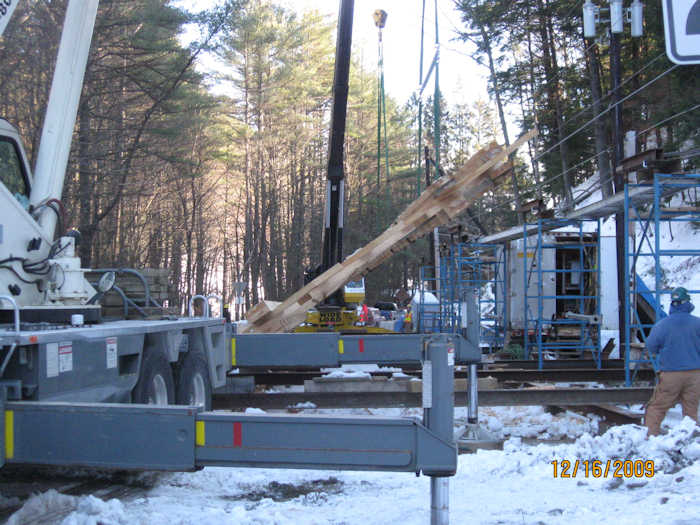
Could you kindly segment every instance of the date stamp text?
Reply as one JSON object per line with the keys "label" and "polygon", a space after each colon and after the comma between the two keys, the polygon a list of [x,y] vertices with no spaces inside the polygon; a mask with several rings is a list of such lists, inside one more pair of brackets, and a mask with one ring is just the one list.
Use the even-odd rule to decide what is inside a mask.
{"label": "date stamp text", "polygon": [[583,460],[577,459],[572,461],[564,460],[552,460],[554,478],[575,478],[578,476],[588,478],[653,478],[655,471],[655,465],[653,460]]}

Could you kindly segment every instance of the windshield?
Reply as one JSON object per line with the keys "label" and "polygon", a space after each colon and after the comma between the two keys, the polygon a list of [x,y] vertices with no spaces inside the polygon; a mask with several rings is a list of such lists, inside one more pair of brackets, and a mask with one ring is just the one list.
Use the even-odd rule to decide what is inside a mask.
{"label": "windshield", "polygon": [[10,139],[0,137],[0,179],[5,186],[15,197],[20,196],[29,197],[29,186],[26,178],[23,172],[22,165],[14,143]]}

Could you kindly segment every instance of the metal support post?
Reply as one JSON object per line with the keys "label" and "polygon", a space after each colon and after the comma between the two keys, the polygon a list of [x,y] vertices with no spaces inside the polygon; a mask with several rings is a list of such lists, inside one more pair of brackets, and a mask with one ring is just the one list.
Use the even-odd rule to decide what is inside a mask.
{"label": "metal support post", "polygon": [[431,525],[449,525],[449,478],[445,477],[431,477],[430,483],[431,493]]}
{"label": "metal support post", "polygon": [[468,415],[467,420],[468,424],[473,425],[478,424],[478,389],[477,364],[470,364],[468,372],[468,384],[469,388],[468,393]]}
{"label": "metal support post", "polygon": [[[454,372],[454,346],[443,338],[436,338],[428,342],[425,360],[423,364],[423,393],[424,425],[438,437],[449,442],[453,440],[454,399],[453,394]],[[431,525],[449,525],[449,477],[431,476]]]}
{"label": "metal support post", "polygon": [[473,452],[479,449],[502,449],[503,444],[503,440],[496,438],[486,431],[481,428],[478,421],[478,385],[477,368],[476,364],[470,364],[468,374],[467,424],[464,432],[457,442],[458,448],[463,451],[469,451]]}

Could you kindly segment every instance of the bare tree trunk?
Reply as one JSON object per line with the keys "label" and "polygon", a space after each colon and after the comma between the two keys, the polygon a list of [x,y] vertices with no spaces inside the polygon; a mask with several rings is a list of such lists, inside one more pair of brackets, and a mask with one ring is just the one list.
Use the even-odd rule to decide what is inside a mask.
{"label": "bare tree trunk", "polygon": [[[504,111],[503,104],[497,77],[491,44],[489,36],[490,29],[480,25],[480,31],[487,55],[491,80],[495,97],[504,140],[506,146],[510,145],[508,130]],[[524,220],[524,214],[520,210],[522,205],[521,201],[516,177],[515,170],[511,170],[511,180],[516,208],[518,210],[517,215],[519,224],[523,224]],[[513,154],[510,159],[514,158]]]}

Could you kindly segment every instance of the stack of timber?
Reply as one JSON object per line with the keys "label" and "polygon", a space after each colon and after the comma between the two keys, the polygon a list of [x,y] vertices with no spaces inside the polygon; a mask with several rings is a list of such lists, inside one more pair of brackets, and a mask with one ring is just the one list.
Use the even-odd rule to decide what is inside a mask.
{"label": "stack of timber", "polygon": [[507,159],[519,147],[538,133],[532,129],[507,148],[494,143],[476,153],[454,174],[441,177],[424,191],[422,195],[407,207],[390,227],[368,244],[357,250],[342,262],[335,265],[278,305],[262,304],[257,305],[247,314],[248,325],[242,328],[246,331],[265,333],[290,331],[304,321],[307,311],[324,300],[350,281],[363,276],[409,244],[431,232],[434,228],[454,220],[487,191],[492,190],[512,168],[512,162]]}
{"label": "stack of timber", "polygon": [[[143,283],[138,277],[131,273],[117,272],[115,284],[123,293],[144,311],[148,316],[160,316],[166,313],[177,313],[175,312],[165,312],[162,308],[158,308],[151,304],[147,304],[145,290]],[[169,299],[169,269],[147,268],[138,270],[148,284],[150,297],[160,304]],[[112,291],[104,296],[100,301],[102,308],[102,316],[112,318],[123,318],[124,306],[123,298],[116,291]],[[95,286],[103,272],[87,272],[86,276],[89,282]],[[129,307],[127,319],[144,319],[134,308]]]}

